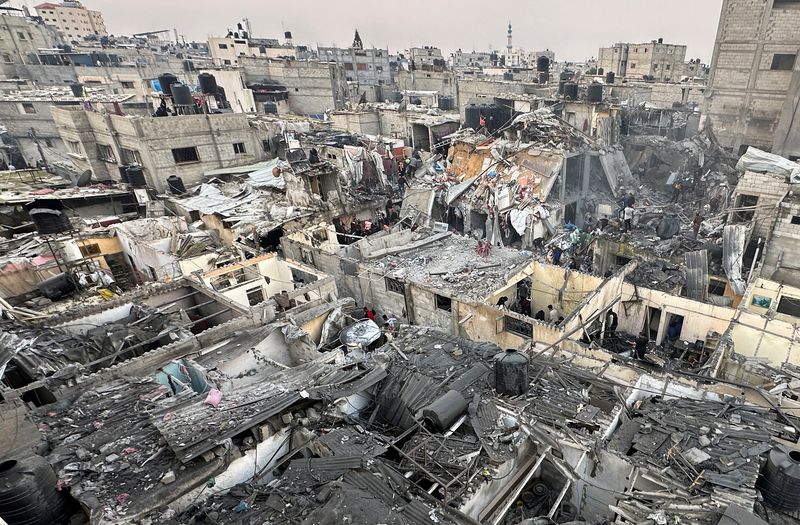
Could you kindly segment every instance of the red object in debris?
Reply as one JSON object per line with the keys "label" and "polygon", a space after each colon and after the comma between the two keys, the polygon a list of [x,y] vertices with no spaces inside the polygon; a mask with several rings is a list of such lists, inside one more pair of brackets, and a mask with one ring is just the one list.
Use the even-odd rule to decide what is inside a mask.
{"label": "red object in debris", "polygon": [[42,188],[40,189],[34,190],[29,193],[32,195],[45,195],[50,194],[55,192],[55,190],[51,188]]}
{"label": "red object in debris", "polygon": [[123,454],[130,455],[128,454],[132,454],[138,452],[138,449],[133,447],[128,447],[122,450]]}
{"label": "red object in debris", "polygon": [[117,504],[121,505],[125,504],[128,499],[131,496],[127,493],[119,493],[115,498]]}
{"label": "red object in debris", "polygon": [[479,242],[478,240],[478,245],[476,250],[478,254],[479,255],[485,257],[489,255],[490,250],[490,246],[488,242],[484,240],[480,240]]}
{"label": "red object in debris", "polygon": [[103,422],[99,421],[94,421],[93,423],[93,427],[96,429],[100,429],[103,425]]}

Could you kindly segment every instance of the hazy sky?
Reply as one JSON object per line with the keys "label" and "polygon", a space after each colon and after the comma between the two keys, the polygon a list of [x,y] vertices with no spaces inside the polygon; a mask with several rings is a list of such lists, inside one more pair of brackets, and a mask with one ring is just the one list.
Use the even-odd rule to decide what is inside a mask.
{"label": "hazy sky", "polygon": [[644,42],[663,37],[665,42],[688,45],[687,57],[710,62],[722,0],[503,0],[494,2],[485,0],[413,0],[376,2],[349,0],[291,0],[287,1],[263,0],[82,0],[85,6],[103,11],[109,31],[113,34],[128,34],[157,29],[176,29],[189,40],[203,40],[210,35],[221,35],[245,16],[251,20],[254,36],[279,38],[284,29],[292,31],[296,44],[350,45],[355,27],[359,30],[365,46],[389,47],[391,51],[403,50],[412,45],[436,45],[448,53],[459,48],[466,51],[505,47],[506,27],[510,19],[514,30],[514,45],[530,50],[548,48],[555,51],[557,60],[582,60],[597,55],[598,47],[620,41]]}

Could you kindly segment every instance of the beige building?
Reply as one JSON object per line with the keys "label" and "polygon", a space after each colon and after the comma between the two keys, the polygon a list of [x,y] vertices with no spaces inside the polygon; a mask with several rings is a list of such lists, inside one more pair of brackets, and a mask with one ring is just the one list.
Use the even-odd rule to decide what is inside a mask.
{"label": "beige building", "polygon": [[663,43],[663,38],[647,43],[618,43],[606,48],[600,48],[599,53],[598,68],[602,68],[604,72],[614,72],[616,76],[621,77],[667,81],[679,81],[683,75],[685,70],[686,46]]}
{"label": "beige building", "polygon": [[79,1],[65,1],[58,4],[54,3],[43,3],[36,6],[37,12],[47,25],[54,26],[61,33],[62,37],[68,40],[80,40],[89,36],[107,36],[108,32],[101,12],[87,9]]}
{"label": "beige building", "polygon": [[791,158],[800,157],[800,134],[796,125],[798,109],[797,98],[800,93],[800,62],[796,61],[800,45],[800,3],[783,0],[768,0],[756,3],[745,0],[725,0],[722,9],[712,61],[709,83],[710,92],[703,111],[713,125],[716,136],[724,146],[736,152],[744,152],[749,145]]}

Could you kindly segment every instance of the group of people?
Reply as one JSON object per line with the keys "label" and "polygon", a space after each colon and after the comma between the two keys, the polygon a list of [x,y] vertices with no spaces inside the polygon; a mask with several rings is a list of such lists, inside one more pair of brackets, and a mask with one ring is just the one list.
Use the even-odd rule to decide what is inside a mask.
{"label": "group of people", "polygon": [[632,221],[634,217],[634,213],[635,198],[632,192],[630,192],[624,196],[618,203],[619,208],[618,215],[623,224],[623,233],[631,232],[632,228]]}
{"label": "group of people", "polygon": [[547,306],[548,311],[546,314],[544,310],[540,310],[535,314],[534,319],[541,321],[546,321],[553,324],[557,325],[564,321],[564,317],[560,315],[560,311],[552,305]]}

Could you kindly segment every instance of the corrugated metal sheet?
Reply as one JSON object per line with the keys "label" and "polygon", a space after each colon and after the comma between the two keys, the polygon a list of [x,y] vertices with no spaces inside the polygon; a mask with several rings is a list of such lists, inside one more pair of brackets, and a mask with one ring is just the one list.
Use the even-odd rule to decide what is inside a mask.
{"label": "corrugated metal sheet", "polygon": [[374,458],[386,452],[388,448],[377,441],[372,434],[360,433],[352,427],[341,427],[319,437],[319,441],[324,445],[336,456],[353,456],[358,455],[367,458]]}
{"label": "corrugated metal sheet", "polygon": [[731,224],[725,226],[723,232],[723,268],[729,280],[732,290],[738,295],[744,294],[746,283],[743,278],[742,260],[749,235],[749,226],[742,224]]}
{"label": "corrugated metal sheet", "polygon": [[707,300],[708,292],[708,259],[707,250],[698,250],[700,251],[689,252],[685,253],[685,260],[687,269],[686,273],[687,283],[687,295],[689,298],[704,302]]}

